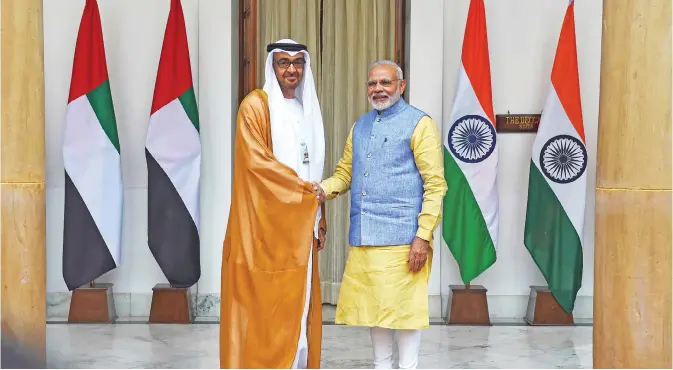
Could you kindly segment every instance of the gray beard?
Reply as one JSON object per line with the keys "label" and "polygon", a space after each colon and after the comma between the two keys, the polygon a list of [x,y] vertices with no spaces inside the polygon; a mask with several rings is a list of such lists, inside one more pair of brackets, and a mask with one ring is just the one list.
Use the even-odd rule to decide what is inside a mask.
{"label": "gray beard", "polygon": [[392,96],[389,96],[389,98],[386,102],[378,103],[373,100],[371,96],[368,96],[368,99],[371,106],[375,109],[381,111],[386,109],[390,107],[396,103],[400,99],[401,95],[398,89]]}

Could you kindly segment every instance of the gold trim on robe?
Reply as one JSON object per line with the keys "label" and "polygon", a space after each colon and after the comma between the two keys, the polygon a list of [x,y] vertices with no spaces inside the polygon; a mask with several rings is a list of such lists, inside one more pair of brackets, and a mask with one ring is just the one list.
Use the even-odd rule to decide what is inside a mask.
{"label": "gold trim on robe", "polygon": [[[313,244],[311,299],[307,324],[308,348],[308,368],[319,368],[322,336],[322,311],[318,264],[317,240],[312,236],[318,203],[309,183],[299,178],[295,171],[276,160],[273,154],[268,98],[264,90],[256,89],[242,101],[237,117],[231,208],[223,248],[221,280],[220,348],[220,368],[291,368],[296,352],[300,334],[300,325],[305,299],[306,279],[310,249]],[[321,228],[326,228],[323,206]]]}

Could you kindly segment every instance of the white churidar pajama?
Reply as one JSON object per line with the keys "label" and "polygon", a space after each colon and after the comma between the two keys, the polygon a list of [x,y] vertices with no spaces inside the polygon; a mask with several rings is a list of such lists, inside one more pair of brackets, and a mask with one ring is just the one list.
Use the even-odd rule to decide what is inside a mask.
{"label": "white churidar pajama", "polygon": [[375,369],[392,369],[393,343],[393,332],[395,332],[395,338],[397,339],[399,355],[399,369],[416,369],[417,365],[421,339],[421,330],[392,329],[377,327],[372,327],[370,331],[374,356],[374,363]]}

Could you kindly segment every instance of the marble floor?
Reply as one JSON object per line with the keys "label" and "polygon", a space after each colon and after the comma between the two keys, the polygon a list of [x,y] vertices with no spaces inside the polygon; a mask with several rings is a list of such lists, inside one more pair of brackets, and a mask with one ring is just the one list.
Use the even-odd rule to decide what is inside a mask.
{"label": "marble floor", "polygon": [[[139,324],[86,325],[47,324],[47,337],[48,368],[218,368],[218,324],[173,325]],[[419,368],[592,368],[592,326],[562,327],[497,326],[479,327],[432,325],[424,334],[420,351]],[[323,335],[322,368],[371,368],[372,356],[368,329],[330,325],[325,325]]]}

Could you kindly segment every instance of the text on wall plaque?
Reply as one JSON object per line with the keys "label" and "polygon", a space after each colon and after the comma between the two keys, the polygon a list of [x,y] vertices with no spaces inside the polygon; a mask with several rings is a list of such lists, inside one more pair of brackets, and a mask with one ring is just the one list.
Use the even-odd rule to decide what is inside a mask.
{"label": "text on wall plaque", "polygon": [[497,132],[537,132],[540,122],[541,114],[502,114],[500,115],[496,115],[496,128]]}

